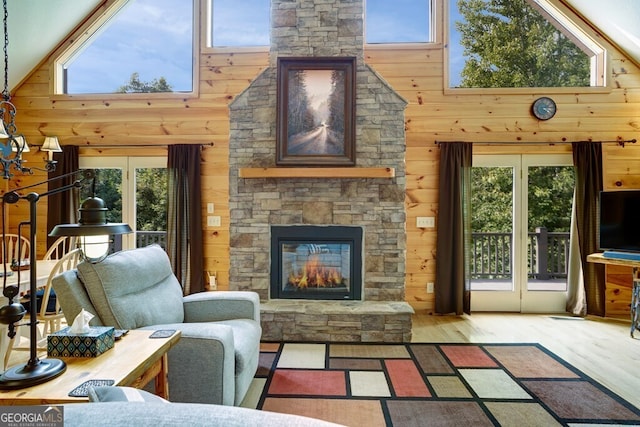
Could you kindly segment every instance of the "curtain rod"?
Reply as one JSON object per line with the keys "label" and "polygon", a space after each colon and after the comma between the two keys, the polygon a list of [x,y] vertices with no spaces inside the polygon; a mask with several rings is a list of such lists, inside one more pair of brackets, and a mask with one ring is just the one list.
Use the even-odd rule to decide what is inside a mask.
{"label": "curtain rod", "polygon": [[[178,144],[128,144],[126,145],[82,145],[77,147],[82,148],[126,148],[157,147],[157,148],[168,147],[172,145],[180,145]],[[201,145],[202,148],[215,146],[214,141],[209,143],[204,143],[182,144],[183,145]]]}
{"label": "curtain rod", "polygon": [[[623,147],[625,146],[625,143],[635,143],[638,141],[634,138],[635,139],[623,140],[614,140],[592,141],[570,141],[548,142],[529,142],[515,141],[493,142],[476,142],[471,144],[494,145],[548,145],[552,146],[555,145],[568,144],[590,142],[610,143],[614,142]],[[445,143],[456,142],[464,142],[462,141],[435,141],[435,144],[438,145]]]}

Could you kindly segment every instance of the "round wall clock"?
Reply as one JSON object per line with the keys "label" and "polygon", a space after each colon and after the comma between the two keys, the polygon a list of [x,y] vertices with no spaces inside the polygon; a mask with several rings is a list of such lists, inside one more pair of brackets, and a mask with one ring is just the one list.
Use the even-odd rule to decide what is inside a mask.
{"label": "round wall clock", "polygon": [[536,99],[532,105],[532,112],[534,116],[540,120],[548,120],[552,118],[556,113],[557,109],[556,104],[551,98],[547,97],[541,97]]}

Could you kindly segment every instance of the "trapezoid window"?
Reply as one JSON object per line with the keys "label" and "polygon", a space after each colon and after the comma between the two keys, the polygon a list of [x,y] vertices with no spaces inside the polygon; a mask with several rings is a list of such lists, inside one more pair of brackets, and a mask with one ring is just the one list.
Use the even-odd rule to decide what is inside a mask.
{"label": "trapezoid window", "polygon": [[117,2],[85,32],[71,49],[61,55],[57,62],[56,93],[82,94],[173,92],[192,92],[194,84],[194,2],[182,0],[123,0]]}
{"label": "trapezoid window", "polygon": [[582,87],[604,86],[604,49],[598,45],[566,17],[551,5],[543,1],[521,0],[500,1],[496,0],[449,0],[449,87],[468,88]]}

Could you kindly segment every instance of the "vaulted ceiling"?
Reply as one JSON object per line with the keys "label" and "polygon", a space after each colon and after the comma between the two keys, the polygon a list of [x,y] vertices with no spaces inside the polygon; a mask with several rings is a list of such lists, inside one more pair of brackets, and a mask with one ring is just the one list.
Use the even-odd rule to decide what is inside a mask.
{"label": "vaulted ceiling", "polygon": [[[8,0],[9,64],[9,86],[12,90],[45,57],[103,0]],[[563,0],[585,17],[597,29],[618,46],[637,63],[640,63],[640,1],[636,0]]]}

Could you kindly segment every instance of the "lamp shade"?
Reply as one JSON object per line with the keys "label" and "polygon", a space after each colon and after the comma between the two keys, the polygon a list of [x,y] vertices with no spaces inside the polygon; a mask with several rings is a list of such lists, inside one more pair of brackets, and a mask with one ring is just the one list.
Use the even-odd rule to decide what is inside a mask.
{"label": "lamp shade", "polygon": [[26,141],[26,138],[22,135],[18,135],[14,137],[14,139],[16,143],[12,145],[12,151],[17,153],[20,149],[22,153],[24,153],[31,151]]}
{"label": "lamp shade", "polygon": [[79,210],[80,214],[80,218],[77,224],[60,224],[55,226],[49,235],[54,237],[65,236],[80,236],[80,246],[82,247],[85,258],[92,262],[97,262],[101,260],[106,256],[109,246],[109,236],[114,235],[127,234],[133,231],[127,223],[107,223],[106,216],[107,209],[102,199],[95,197],[91,197],[83,201]]}
{"label": "lamp shade", "polygon": [[4,120],[0,120],[0,139],[4,139],[9,138],[10,135],[9,134],[4,123]]}
{"label": "lamp shade", "polygon": [[62,152],[58,139],[56,136],[46,136],[45,139],[41,148],[42,151],[57,152]]}
{"label": "lamp shade", "polygon": [[53,237],[66,236],[83,236],[112,235],[127,234],[133,231],[127,223],[107,223],[106,216],[107,209],[102,199],[95,197],[91,197],[83,201],[79,210],[80,214],[80,218],[77,224],[60,224],[55,226],[49,235]]}

